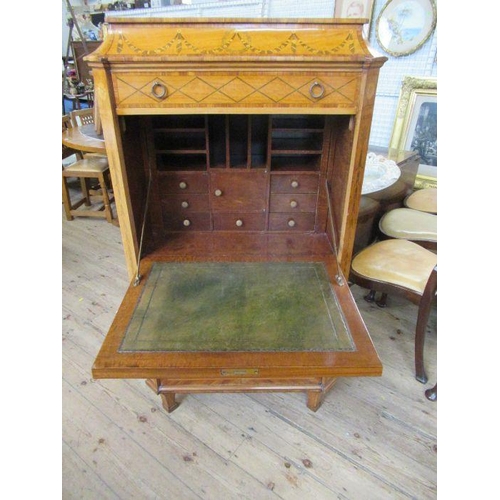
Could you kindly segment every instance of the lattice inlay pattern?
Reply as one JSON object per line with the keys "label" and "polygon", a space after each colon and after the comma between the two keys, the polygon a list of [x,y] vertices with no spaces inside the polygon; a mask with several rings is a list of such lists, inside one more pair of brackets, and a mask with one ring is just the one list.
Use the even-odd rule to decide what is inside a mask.
{"label": "lattice inlay pattern", "polygon": [[[149,74],[117,75],[115,79],[115,91],[117,98],[117,104],[119,108],[193,105],[191,106],[236,105],[277,105],[310,106],[316,104],[321,107],[325,106],[354,107],[359,83],[359,75],[342,73],[334,75],[296,75],[283,78],[279,75],[259,74],[234,75],[222,74],[205,74],[201,76],[185,74],[171,74],[153,75]],[[167,89],[165,98],[158,98],[152,91],[153,85],[162,85]],[[321,98],[315,98],[311,93],[311,88],[316,83],[322,86],[324,90]]]}

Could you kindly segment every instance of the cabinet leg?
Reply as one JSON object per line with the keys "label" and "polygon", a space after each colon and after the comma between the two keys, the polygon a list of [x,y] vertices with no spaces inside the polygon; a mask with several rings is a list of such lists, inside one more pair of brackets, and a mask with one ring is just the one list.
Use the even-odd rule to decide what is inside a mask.
{"label": "cabinet leg", "polygon": [[307,406],[311,411],[316,412],[322,404],[324,393],[323,391],[308,391],[307,394]]}
{"label": "cabinet leg", "polygon": [[175,399],[175,393],[161,393],[160,395],[162,400],[162,404],[165,410],[169,413],[173,412],[179,405],[179,404]]}

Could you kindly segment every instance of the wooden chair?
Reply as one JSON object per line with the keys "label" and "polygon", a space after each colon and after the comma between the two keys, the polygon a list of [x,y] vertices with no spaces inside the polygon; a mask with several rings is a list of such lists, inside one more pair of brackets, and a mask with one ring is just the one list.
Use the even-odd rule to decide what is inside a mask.
{"label": "wooden chair", "polygon": [[437,215],[408,208],[398,208],[389,211],[383,215],[379,222],[379,227],[380,239],[387,239],[391,238],[412,241],[430,250],[437,251]]}
{"label": "wooden chair", "polygon": [[94,108],[87,108],[71,111],[70,114],[71,120],[74,127],[90,124],[94,124]]}
{"label": "wooden chair", "polygon": [[[69,147],[62,144],[62,161],[74,155],[75,155],[77,160],[82,159],[82,155],[80,151],[74,149]],[[73,123],[72,123],[70,115],[66,114],[62,116],[62,130],[63,132],[68,129],[73,127]]]}
{"label": "wooden chair", "polygon": [[435,214],[437,214],[437,188],[423,188],[415,191],[404,200],[405,207],[424,212]]}
{"label": "wooden chair", "polygon": [[[72,220],[76,216],[99,217],[105,218],[108,222],[113,223],[113,214],[110,203],[115,199],[109,195],[110,183],[105,179],[109,178],[109,165],[106,157],[100,157],[96,156],[82,159],[63,169],[62,174],[62,185],[63,201],[67,220]],[[75,202],[72,202],[68,185],[68,178],[76,178],[80,179],[82,198]],[[100,188],[99,191],[90,191],[87,185],[87,179],[97,179]],[[98,210],[84,209],[78,209],[83,205],[91,208],[93,199],[102,201],[102,205]]]}
{"label": "wooden chair", "polygon": [[415,243],[401,239],[388,239],[374,244],[364,249],[353,258],[351,266],[350,281],[371,291],[365,298],[369,302],[374,301],[376,292],[382,292],[384,298],[383,307],[387,294],[394,294],[402,296],[418,306],[418,316],[416,324],[415,343],[415,363],[416,379],[424,384],[428,381],[424,366],[424,354],[425,332],[429,317],[431,308],[437,289],[437,255],[429,250]]}

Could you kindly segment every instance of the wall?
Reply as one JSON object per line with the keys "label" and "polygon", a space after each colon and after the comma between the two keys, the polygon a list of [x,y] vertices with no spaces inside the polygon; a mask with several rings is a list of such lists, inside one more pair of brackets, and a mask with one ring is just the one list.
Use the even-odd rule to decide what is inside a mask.
{"label": "wall", "polygon": [[[402,81],[405,76],[426,77],[437,76],[437,28],[426,43],[416,52],[407,56],[395,57],[384,53],[377,43],[375,25],[377,17],[387,0],[375,0],[369,35],[369,42],[373,49],[389,59],[381,70],[376,97],[374,114],[370,140],[371,146],[388,147],[390,140]],[[294,0],[230,0],[222,1],[192,0],[190,5],[180,5],[155,9],[144,9],[127,11],[123,13],[150,15],[161,11],[171,17],[187,17],[191,16],[202,17],[301,17],[314,18],[333,17],[335,0],[309,0],[305,2],[298,2]],[[65,5],[63,1],[63,56],[66,52],[67,28],[65,24]],[[75,7],[83,4],[83,0],[71,0],[71,5]],[[88,0],[90,5],[98,1]]]}

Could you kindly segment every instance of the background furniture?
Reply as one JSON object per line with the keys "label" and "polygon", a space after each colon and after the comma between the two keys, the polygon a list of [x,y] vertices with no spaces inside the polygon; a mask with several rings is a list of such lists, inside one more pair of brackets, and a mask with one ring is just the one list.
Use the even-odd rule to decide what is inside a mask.
{"label": "background furniture", "polygon": [[412,151],[399,151],[392,149],[391,150],[370,146],[368,150],[396,162],[401,171],[401,177],[392,185],[379,191],[367,194],[362,196],[358,218],[354,247],[354,253],[357,253],[370,244],[373,243],[378,235],[378,226],[380,219],[386,212],[395,208],[403,207],[405,198],[413,192],[415,180],[418,170],[419,162],[420,158],[416,152]]}
{"label": "background furniture", "polygon": [[393,238],[411,241],[431,250],[437,250],[437,215],[403,207],[391,210],[383,215],[379,223],[379,228],[381,239]]}
{"label": "background furniture", "polygon": [[373,300],[375,292],[401,295],[419,306],[415,335],[415,361],[416,379],[423,383],[427,382],[424,366],[424,353],[425,333],[432,303],[435,297],[437,288],[437,258],[436,254],[410,241],[393,239],[389,239],[375,243],[364,249],[353,258],[350,279],[354,283],[371,291],[366,300]]}
{"label": "background furniture", "polygon": [[[73,220],[74,216],[95,217],[104,218],[111,223],[113,222],[113,213],[110,204],[113,200],[109,193],[109,184],[106,179],[109,175],[109,166],[106,157],[91,157],[79,160],[69,166],[64,168],[62,172],[63,200],[67,220]],[[76,201],[72,201],[68,184],[68,178],[75,178],[80,179],[81,183],[82,197]],[[87,179],[97,179],[100,188],[99,193],[95,192],[91,193],[87,184]],[[90,207],[94,198],[102,201],[102,206],[97,210],[84,210],[78,208],[83,205]]]}
{"label": "background furniture", "polygon": [[[372,56],[362,36],[362,23],[350,20],[275,20],[258,22],[244,19],[131,19],[109,16],[105,42],[88,59],[99,94],[99,104],[129,275],[133,281],[93,367],[94,378],[148,378],[148,385],[160,395],[168,412],[176,407],[175,392],[307,391],[309,408],[315,411],[338,376],[380,375],[381,365],[345,280],[349,271],[378,72],[386,58]],[[294,350],[282,339],[274,350],[227,351],[177,351],[170,349],[120,349],[139,296],[148,288],[161,263],[198,262],[295,264],[299,262],[317,262],[327,271],[338,309],[334,316],[343,318],[356,348]],[[257,335],[265,325],[248,332],[243,325],[234,327],[234,335]]]}
{"label": "background furniture", "polygon": [[416,210],[433,214],[437,214],[438,209],[437,204],[437,188],[426,188],[417,190],[410,195],[406,198],[404,203],[406,207]]}

